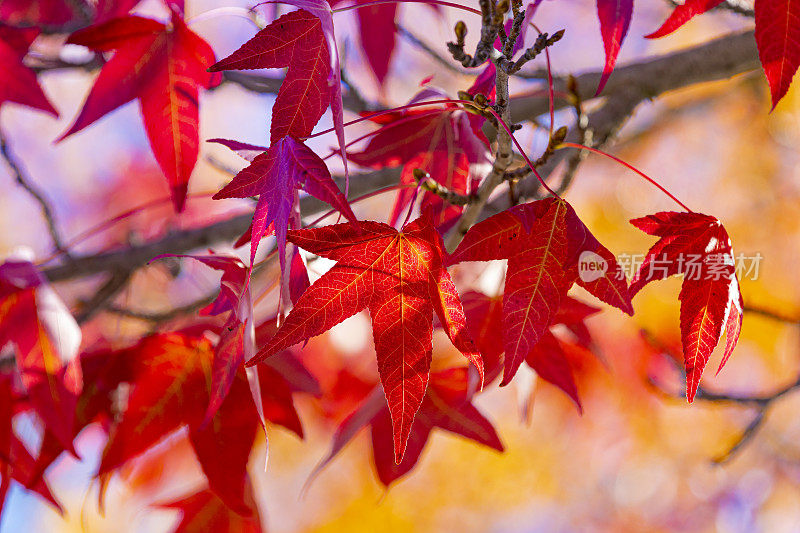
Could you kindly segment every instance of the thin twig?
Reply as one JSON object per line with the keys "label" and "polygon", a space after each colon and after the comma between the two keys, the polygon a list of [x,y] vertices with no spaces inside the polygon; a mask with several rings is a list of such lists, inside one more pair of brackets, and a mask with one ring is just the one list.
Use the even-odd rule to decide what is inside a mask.
{"label": "thin twig", "polygon": [[111,273],[107,280],[98,290],[91,299],[84,303],[75,318],[78,323],[82,324],[87,321],[99,312],[103,311],[108,306],[110,301],[121,291],[126,287],[133,273],[131,270],[121,270]]}
{"label": "thin twig", "polygon": [[750,423],[729,448],[729,449],[713,458],[712,461],[715,464],[723,464],[728,462],[736,456],[753,438],[758,431],[762,426],[765,420],[767,412],[767,407],[757,410],[756,415]]}
{"label": "thin twig", "polygon": [[111,313],[126,317],[154,323],[158,323],[170,320],[185,315],[191,314],[213,302],[217,297],[220,291],[216,290],[214,292],[185,305],[173,308],[169,310],[160,312],[155,312],[135,310],[113,305],[108,306],[106,310]]}
{"label": "thin twig", "polygon": [[[116,270],[133,270],[145,266],[152,258],[165,253],[179,254],[192,250],[234,240],[246,231],[252,219],[252,213],[245,213],[200,227],[174,232],[147,243],[104,252],[75,256],[70,261],[41,269],[42,274],[53,283]],[[354,175],[348,198],[354,198],[390,185],[396,184],[399,178],[399,169],[390,168],[359,175]],[[300,199],[301,209],[305,216],[326,211],[331,207],[311,195]],[[337,178],[336,182],[342,187],[343,178]]]}
{"label": "thin twig", "polygon": [[38,203],[49,232],[53,245],[54,249],[69,258],[69,252],[64,245],[60,235],[53,211],[43,192],[36,186],[26,174],[20,161],[18,161],[12,151],[4,132],[0,129],[0,153],[11,170],[16,182]]}
{"label": "thin twig", "polygon": [[782,312],[752,304],[748,304],[744,306],[744,312],[760,315],[760,316],[774,320],[791,324],[800,324],[800,316],[787,314]]}
{"label": "thin twig", "polygon": [[441,55],[439,53],[402,25],[398,24],[397,29],[398,33],[412,44],[424,52],[440,65],[458,74],[464,74],[466,73],[457,67],[450,61]]}

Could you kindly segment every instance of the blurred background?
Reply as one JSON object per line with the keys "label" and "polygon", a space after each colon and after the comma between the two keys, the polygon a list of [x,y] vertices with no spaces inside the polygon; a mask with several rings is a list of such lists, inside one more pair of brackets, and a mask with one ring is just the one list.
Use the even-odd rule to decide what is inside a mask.
{"label": "blurred background", "polygon": [[[482,393],[475,402],[495,426],[506,449],[503,454],[436,430],[413,471],[386,490],[375,478],[368,431],[364,431],[303,491],[308,475],[327,451],[335,428],[368,391],[375,369],[368,316],[359,314],[296,351],[329,391],[336,387],[320,376],[346,373],[348,381],[324,402],[303,396],[297,401],[306,439],[277,427],[269,427],[269,463],[265,473],[263,442],[250,461],[264,527],[271,532],[445,531],[544,532],[593,531],[792,532],[800,529],[800,394],[790,393],[769,404],[755,433],[731,456],[726,456],[760,411],[751,404],[681,399],[682,380],[671,354],[679,354],[678,311],[679,278],[650,285],[634,299],[636,314],[632,319],[609,307],[587,320],[598,355],[572,360],[585,412],[581,417],[567,396],[548,383],[536,382],[530,414],[521,412],[531,390],[516,383]],[[748,311],[739,345],[724,371],[715,377],[719,348],[702,382],[706,390],[738,397],[768,396],[795,382],[800,371],[800,337],[792,318],[800,314],[800,288],[795,279],[800,257],[800,85],[796,84],[772,114],[766,82],[760,71],[728,80],[675,91],[639,107],[608,150],[657,179],[686,204],[723,220],[738,254],[763,256],[758,274],[739,278],[746,304],[787,316],[788,322]],[[73,120],[93,81],[93,74],[75,69],[42,73],[40,83],[62,116],[59,120],[20,106],[3,105],[0,125],[27,171],[51,201],[62,233],[69,238],[140,205],[152,204],[72,248],[84,253],[146,240],[178,228],[200,225],[248,209],[249,201],[209,199],[244,162],[221,147],[204,144],[193,175],[185,214],[173,214],[165,181],[151,153],[136,103],[127,105],[62,143],[52,144]],[[82,462],[64,456],[47,473],[66,513],[62,517],[38,497],[14,487],[3,511],[1,531],[172,531],[178,512],[152,506],[175,499],[200,482],[201,472],[180,433],[113,478],[102,513],[97,506],[97,482],[92,479],[104,441],[103,433],[90,427],[77,440]],[[629,219],[674,207],[667,197],[613,161],[590,155],[566,196],[597,237],[616,254],[643,254],[654,241],[628,224]],[[334,16],[348,79],[367,101],[389,106],[408,102],[424,78],[453,96],[475,79],[442,67],[414,42],[400,35],[385,87],[379,88],[356,41],[353,11]],[[559,75],[599,69],[603,64],[603,49],[593,1],[544,0],[534,20],[543,32],[566,28],[565,38],[551,49],[553,69]],[[255,94],[229,83],[201,95],[200,140],[219,136],[266,146],[273,95]],[[697,17],[672,36],[652,42],[641,37],[658,27],[672,9],[669,2],[639,1],[619,64],[699,43],[752,25],[752,20],[724,11]],[[176,279],[162,265],[139,270],[122,300],[137,309],[164,309],[195,300],[219,283],[210,271],[187,264]],[[36,204],[16,186],[7,168],[0,164],[0,254],[26,245],[42,260],[50,254],[50,243]],[[453,10],[404,3],[398,22],[443,57],[456,20],[462,18],[475,30],[477,21]],[[251,22],[222,14],[200,19],[190,26],[211,44],[220,59],[255,33]],[[84,343],[104,337],[124,345],[149,330],[149,323],[103,314],[84,327]],[[222,6],[250,7],[241,0],[187,0],[187,19]],[[56,285],[64,301],[71,302],[94,289],[97,279]],[[356,207],[358,218],[385,218],[389,199],[384,195]],[[547,145],[542,133],[526,128],[518,137],[533,157]],[[492,286],[466,267],[454,274],[460,290]],[[136,11],[157,17],[166,15],[160,2],[145,0]],[[446,360],[453,348],[437,332],[435,358]],[[336,142],[332,136],[322,136],[309,143],[322,155]],[[43,54],[60,49],[61,43],[42,37],[34,47]],[[542,87],[515,78],[511,96]],[[351,139],[370,128],[361,125],[346,133]],[[84,50],[68,48],[62,53],[80,57]],[[574,295],[596,305],[590,296],[576,291]],[[327,113],[317,128],[330,127]]]}

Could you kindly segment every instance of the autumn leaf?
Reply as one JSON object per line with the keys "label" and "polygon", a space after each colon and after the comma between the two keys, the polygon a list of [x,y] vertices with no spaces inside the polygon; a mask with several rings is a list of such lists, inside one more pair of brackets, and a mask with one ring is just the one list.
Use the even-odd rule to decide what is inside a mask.
{"label": "autumn leaf", "polygon": [[772,110],[787,92],[794,76],[800,66],[800,0],[755,0],[755,20],[756,24],[755,35],[759,53],[759,57],[771,89]]}
{"label": "autumn leaf", "polygon": [[63,510],[60,504],[53,494],[46,480],[37,473],[36,459],[14,433],[11,439],[10,458],[9,462],[0,461],[0,474],[3,484],[0,488],[0,508],[5,498],[3,489],[7,490],[11,480],[15,481],[25,488],[38,494],[55,508],[59,513],[63,514]]}
{"label": "autumn leaf", "polygon": [[596,93],[600,94],[613,70],[622,44],[628,31],[632,17],[634,4],[633,0],[597,0],[597,10],[601,33],[604,45],[606,59],[602,75]]}
{"label": "autumn leaf", "polygon": [[[143,453],[180,428],[188,427],[189,440],[211,488],[234,512],[249,514],[251,506],[246,503],[247,465],[251,450],[260,422],[258,412],[251,398],[249,383],[240,363],[234,367],[235,373],[227,393],[211,418],[207,417],[211,389],[212,367],[215,349],[211,342],[197,330],[191,331],[151,335],[132,347],[121,350],[121,355],[130,365],[130,392],[125,410],[117,423],[113,425],[98,471],[98,476],[103,476]],[[266,418],[282,425],[302,436],[302,427],[293,404],[293,394],[307,389],[287,380],[283,375],[297,375],[302,365],[280,360],[256,370],[263,385],[261,403],[266,406]]]}
{"label": "autumn leaf", "polygon": [[[251,506],[246,503],[245,493],[248,482],[247,466],[254,440],[259,426],[255,411],[252,407],[250,392],[243,372],[238,372],[229,391],[211,419],[199,427],[191,428],[189,438],[196,455],[211,488],[232,510],[244,516],[250,515]],[[291,395],[288,402],[291,406]]]}
{"label": "autumn leaf", "polygon": [[[519,205],[491,217],[473,226],[450,257],[449,264],[472,261],[508,260],[503,299],[503,343],[505,354],[504,373],[501,385],[508,384],[525,358],[553,322],[560,305],[569,290],[575,282],[603,301],[632,315],[632,308],[624,275],[612,254],[595,239],[568,203],[560,199],[549,198],[540,201]],[[601,262],[606,268],[589,277],[579,276],[579,262],[584,261],[587,254],[593,262]]]}
{"label": "autumn leaf", "polygon": [[343,110],[343,103],[341,89],[341,76],[338,46],[334,30],[333,15],[330,3],[326,0],[283,0],[288,4],[310,13],[319,19],[326,42],[329,55],[329,63],[330,67],[327,82],[330,92],[330,103],[332,119],[339,146],[340,153],[344,167],[344,173],[346,181],[349,187],[349,173],[345,150],[346,143],[344,133]]}
{"label": "autumn leaf", "polygon": [[305,11],[299,10],[282,16],[262,30],[227,58],[221,60],[209,69],[213,72],[237,69],[289,68],[279,91],[272,110],[271,135],[271,145],[288,136],[299,138],[308,136],[328,106],[330,99],[330,91],[327,81],[330,70],[330,58],[320,19]]}
{"label": "autumn leaf", "polygon": [[26,27],[30,26],[62,29],[66,26],[70,27],[69,31],[93,21],[102,22],[118,16],[126,15],[140,0],[0,0],[0,22],[20,27]]}
{"label": "autumn leaf", "polygon": [[660,212],[654,215],[631,220],[632,224],[646,233],[660,237],[648,252],[630,286],[631,296],[635,294],[648,283],[678,274],[684,275],[680,297],[680,323],[687,382],[687,399],[691,403],[696,393],[703,371],[724,330],[727,336],[725,351],[718,372],[724,367],[737,342],[742,322],[743,304],[736,275],[735,261],[729,236],[719,220],[710,216],[692,212]]}
{"label": "autumn leaf", "polygon": [[24,261],[7,261],[0,266],[0,347],[10,343],[15,346],[20,377],[34,410],[65,449],[75,454],[72,441],[75,436],[73,425],[77,400],[83,384],[79,359],[75,357],[80,341],[80,329],[58,298],[44,282],[37,270],[31,263]]}
{"label": "autumn leaf", "polygon": [[[358,35],[363,52],[367,60],[368,65],[380,85],[384,84],[388,74],[397,39],[397,32],[396,21],[399,4],[389,3],[391,4],[374,4],[359,8],[356,11],[358,26]],[[332,7],[338,7],[344,1],[339,0],[330,2]],[[369,0],[358,0],[355,4],[366,4]],[[439,6],[431,5],[435,9]]]}
{"label": "autumn leaf", "polygon": [[675,6],[674,10],[663,24],[655,31],[644,37],[652,39],[665,36],[673,32],[682,26],[692,18],[716,7],[725,0],[687,0],[685,3]]}
{"label": "autumn leaf", "polygon": [[360,42],[370,68],[378,80],[379,84],[383,85],[388,74],[390,64],[396,44],[396,25],[395,21],[398,9],[398,4],[385,4],[383,5],[372,5],[357,10]]}
{"label": "autumn leaf", "polygon": [[[208,340],[175,333],[150,336],[127,351],[127,356],[132,362],[132,382],[126,408],[119,422],[113,427],[99,466],[98,475],[103,476],[142,453],[182,426],[189,425],[191,442],[211,487],[236,512],[247,512],[248,507],[242,501],[246,477],[246,466],[258,424],[258,418],[250,400],[245,378],[240,374],[239,386],[233,388],[210,424],[201,429],[201,424],[208,405],[207,381],[212,361],[213,347]],[[216,455],[218,443],[228,443],[225,455]]]}
{"label": "autumn leaf", "polygon": [[390,411],[385,405],[380,387],[367,397],[358,409],[345,419],[336,431],[330,451],[320,462],[309,478],[310,483],[363,428],[370,426],[374,463],[378,477],[383,486],[388,486],[409,472],[417,463],[434,429],[440,429],[466,438],[501,452],[503,446],[491,422],[473,405],[469,392],[468,373],[466,368],[460,367],[431,373],[430,383],[412,426],[404,456],[399,463],[395,461],[394,448],[390,435],[393,427]]}
{"label": "autumn leaf", "polygon": [[[211,392],[207,411],[203,421],[205,426],[214,416],[229,392],[235,376],[245,360],[254,354],[254,330],[252,304],[248,282],[249,271],[238,257],[213,254],[206,255],[178,256],[167,254],[156,258],[168,256],[189,258],[200,262],[211,268],[222,272],[219,295],[212,303],[200,310],[200,315],[215,316],[228,313],[228,317],[221,331],[219,340],[215,346],[211,375]],[[256,375],[249,375],[256,410],[261,414],[259,388]]]}
{"label": "autumn leaf", "polygon": [[142,0],[97,0],[94,11],[94,22],[97,23],[105,22],[114,18],[121,17],[126,15]]}
{"label": "autumn leaf", "polygon": [[213,50],[204,40],[190,30],[177,11],[172,11],[170,24],[166,25],[154,20],[135,16],[116,18],[74,33],[68,39],[67,43],[82,45],[101,53],[115,50],[113,57],[105,64],[73,125],[60,137],[59,141],[83,129],[118,107],[138,98],[148,138],[155,157],[167,179],[176,211],[183,211],[189,179],[198,157],[199,145],[198,129],[199,121],[198,93],[200,88],[209,88],[219,83],[220,76],[207,74],[206,69],[215,62]]}
{"label": "autumn leaf", "polygon": [[83,1],[75,2],[67,0],[1,0],[0,5],[0,21],[15,26],[55,26],[64,25],[71,22],[82,15],[81,9],[77,4],[83,4]]}
{"label": "autumn leaf", "polygon": [[[355,221],[355,217],[346,199],[333,180],[323,160],[303,143],[290,135],[278,139],[264,152],[255,158],[250,165],[237,174],[233,180],[215,195],[213,199],[259,197],[250,229],[251,249],[250,260],[254,262],[259,242],[266,233],[268,227],[272,226],[276,235],[278,252],[282,272],[286,271],[286,233],[290,224],[298,229],[299,219],[297,190],[303,190],[339,210],[348,220]],[[228,145],[228,141],[216,140],[221,143]]]}
{"label": "autumn leaf", "polygon": [[309,252],[337,261],[336,265],[306,290],[275,335],[247,365],[253,365],[286,348],[324,332],[345,319],[366,308],[370,309],[379,372],[392,418],[395,458],[398,462],[402,459],[414,417],[423,399],[427,385],[432,353],[432,318],[435,311],[453,343],[482,374],[482,361],[466,331],[466,325],[458,294],[443,264],[444,249],[440,237],[428,220],[421,218],[405,226],[401,232],[385,224],[370,222],[339,224],[320,228],[289,231],[289,240]]}
{"label": "autumn leaf", "polygon": [[[0,106],[5,102],[12,102],[44,111],[56,117],[58,113],[48,100],[38,83],[36,73],[23,64],[23,60],[30,46],[39,33],[39,29],[18,29],[6,26],[0,24],[0,77],[3,81],[0,85]],[[4,5],[0,2],[0,14]]]}
{"label": "autumn leaf", "polygon": [[[755,36],[760,60],[771,90],[772,110],[776,107],[779,101],[785,96],[800,65],[800,0],[757,0],[754,5],[755,25]],[[659,38],[673,32],[695,16],[706,12],[721,4],[723,0],[689,0],[682,5],[678,5],[658,30],[646,36],[648,38]]]}

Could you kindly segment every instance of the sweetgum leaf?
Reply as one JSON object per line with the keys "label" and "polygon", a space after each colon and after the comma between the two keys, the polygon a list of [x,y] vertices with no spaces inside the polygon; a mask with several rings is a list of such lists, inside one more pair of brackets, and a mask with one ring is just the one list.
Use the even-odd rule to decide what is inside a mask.
{"label": "sweetgum leaf", "polygon": [[646,38],[657,38],[665,36],[675,31],[695,16],[706,12],[716,7],[725,0],[688,0],[684,3],[676,6],[673,11],[664,23],[655,31],[647,35]]}
{"label": "sweetgum leaf", "polygon": [[0,85],[0,105],[6,102],[12,102],[41,110],[57,117],[58,113],[48,100],[38,83],[36,73],[23,64],[23,59],[33,41],[40,32],[36,29],[18,29],[0,25],[0,77],[3,81]]}
{"label": "sweetgum leaf", "polygon": [[436,309],[450,337],[466,358],[482,372],[481,358],[468,336],[460,301],[449,282],[443,263],[444,250],[440,237],[428,220],[421,218],[407,225],[399,232],[389,225],[373,222],[362,222],[290,231],[289,240],[310,252],[337,261],[336,265],[306,290],[275,335],[248,364],[253,365],[286,348],[324,332],[345,319],[366,308],[370,311],[379,372],[392,418],[395,460],[401,462],[415,415],[424,397],[431,363],[433,314]]}
{"label": "sweetgum leaf", "polygon": [[73,33],[66,42],[82,45],[99,52],[115,51],[113,57],[105,64],[73,125],[61,136],[61,140],[83,129],[117,108],[135,99],[139,99],[148,139],[156,159],[167,179],[176,211],[183,211],[189,179],[197,160],[199,149],[198,125],[199,121],[198,93],[200,88],[209,88],[219,83],[220,76],[207,73],[206,69],[215,62],[213,50],[203,39],[191,31],[178,13],[173,10],[169,27],[157,21],[136,16],[120,17]]}
{"label": "sweetgum leaf", "polygon": [[742,322],[743,303],[736,274],[735,261],[729,236],[719,220],[705,214],[680,212],[661,212],[630,221],[632,224],[646,233],[660,237],[648,252],[631,284],[630,290],[633,296],[649,282],[683,273],[684,278],[679,298],[681,302],[680,323],[687,382],[687,398],[690,403],[695,395],[704,369],[724,330],[728,336],[725,350],[718,372],[724,366],[736,345]]}
{"label": "sweetgum leaf", "polygon": [[601,33],[604,45],[606,59],[600,82],[597,90],[597,94],[601,93],[615,66],[620,49],[628,31],[633,13],[634,0],[597,0],[597,10]]}
{"label": "sweetgum leaf", "polygon": [[[613,256],[589,231],[568,203],[560,199],[549,198],[540,201],[519,205],[491,217],[473,226],[450,257],[449,264],[470,261],[508,260],[503,301],[503,345],[505,353],[504,374],[501,385],[509,383],[520,365],[553,321],[561,304],[572,285],[577,283],[601,300],[629,314],[633,312],[624,274]],[[604,261],[605,269],[592,279],[583,280],[579,274],[579,263],[586,252]]]}
{"label": "sweetgum leaf", "polygon": [[773,109],[788,91],[794,76],[800,66],[800,0],[755,0],[755,18],[756,24],[755,35],[761,62],[771,90],[772,104]]}

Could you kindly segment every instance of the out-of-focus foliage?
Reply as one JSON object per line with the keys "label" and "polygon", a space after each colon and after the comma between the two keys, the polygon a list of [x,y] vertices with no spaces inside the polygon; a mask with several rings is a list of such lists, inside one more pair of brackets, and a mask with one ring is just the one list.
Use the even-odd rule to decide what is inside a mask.
{"label": "out-of-focus foliage", "polygon": [[[14,467],[0,471],[0,478],[15,480],[3,510],[3,531],[196,531],[256,531],[259,520],[273,532],[374,531],[795,531],[800,529],[800,425],[797,421],[798,393],[791,393],[772,404],[758,432],[729,460],[719,464],[758,412],[748,404],[684,400],[677,297],[680,279],[648,285],[635,299],[633,320],[609,308],[585,318],[586,337],[562,324],[552,328],[569,364],[584,413],[579,415],[569,395],[523,366],[509,388],[492,387],[475,397],[473,409],[492,423],[500,441],[458,438],[433,424],[414,470],[385,489],[395,474],[373,468],[382,452],[368,430],[360,431],[305,489],[305,481],[329,450],[332,435],[370,395],[378,379],[370,320],[363,312],[283,355],[261,403],[269,437],[269,464],[264,472],[265,445],[256,410],[244,412],[235,432],[249,447],[230,463],[242,462],[255,438],[248,469],[252,482],[233,498],[261,511],[247,519],[231,513],[206,486],[199,433],[208,407],[211,372],[208,338],[183,340],[197,345],[171,383],[150,392],[168,402],[170,386],[192,388],[194,403],[181,406],[174,420],[145,420],[160,433],[188,424],[145,454],[128,460],[102,487],[91,480],[102,464],[113,405],[100,402],[78,406],[75,423],[85,427],[75,443],[82,462],[65,453],[46,471],[50,489],[39,484],[31,494],[18,488],[35,468],[33,454],[40,446],[38,421],[28,415],[16,418],[17,443],[0,438],[0,457],[7,452]],[[759,76],[747,76],[675,92],[641,108],[622,131],[614,154],[661,180],[677,196],[722,218],[739,254],[763,257],[759,270],[740,277],[745,301],[792,316],[800,307],[796,278],[800,231],[800,91],[796,83],[772,113],[769,88]],[[244,165],[224,148],[202,143],[183,214],[176,215],[134,106],[126,106],[57,146],[51,144],[75,116],[94,79],[91,73],[67,69],[44,72],[38,79],[63,118],[58,119],[4,102],[0,122],[24,165],[52,200],[64,234],[71,238],[136,206],[147,205],[69,249],[80,252],[139,242],[252,207],[209,200],[231,177],[221,169]],[[567,198],[595,235],[616,254],[644,254],[654,240],[627,224],[627,220],[674,207],[616,164],[592,156],[581,168]],[[770,394],[793,382],[800,371],[797,327],[747,312],[736,355],[719,376],[705,375],[704,390],[742,396]],[[450,94],[470,86],[474,77],[444,69],[410,41],[398,37],[387,74],[382,59],[342,46],[347,76],[367,100],[400,106],[416,94],[422,79]],[[157,382],[146,369],[98,365],[96,357],[135,345],[154,328],[151,322],[108,313],[83,324],[83,346],[104,346],[81,359],[86,388],[124,384],[134,401]],[[129,309],[166,310],[195,301],[219,287],[219,276],[199,264],[163,259],[137,272],[117,302]],[[273,96],[254,94],[230,83],[201,95],[199,138],[229,137],[267,145]],[[547,2],[542,3],[535,23],[545,29],[569,28],[560,44],[550,51],[556,72],[596,69],[605,62],[593,4]],[[697,17],[671,38],[650,42],[641,37],[667,17],[670,6],[639,2],[619,63],[696,43],[744,24],[729,13]],[[3,169],[4,192],[0,200],[0,252],[9,254],[21,244],[34,247],[38,259],[48,256],[50,244],[33,202]],[[441,52],[459,14],[410,4],[399,7],[398,22]],[[222,14],[190,26],[223,58],[253,34],[248,22]],[[466,264],[451,271],[462,295],[473,290],[494,297],[503,279]],[[433,376],[464,363],[441,327],[433,333]],[[75,305],[96,291],[96,280],[58,284],[60,298]],[[354,206],[358,219],[389,217],[391,201],[379,196]],[[529,127],[517,133],[524,147],[534,154],[544,150],[547,136]],[[275,306],[280,286],[261,287],[252,297],[255,312]],[[344,13],[336,16],[337,32],[351,37],[366,18]],[[267,320],[255,325],[255,345],[264,346],[277,325]],[[187,18],[220,6],[219,1],[187,1]],[[331,134],[307,142],[320,155],[338,144]],[[33,49],[47,55],[62,45],[45,34]],[[234,377],[233,392],[250,400],[245,373]],[[312,281],[331,266],[319,258],[307,265]],[[164,14],[159,2],[147,0],[138,7],[143,14]],[[40,496],[51,489],[65,510],[63,516]],[[279,266],[271,264],[258,273],[261,279],[279,279]],[[214,522],[203,522],[197,507],[219,509]],[[179,330],[185,319],[167,317],[157,326]],[[526,81],[514,80],[511,93],[530,90]],[[569,294],[588,302],[591,296],[578,287]],[[248,248],[219,250],[247,257]],[[723,349],[717,347],[710,364],[719,363]],[[60,451],[57,438],[42,441]]]}

